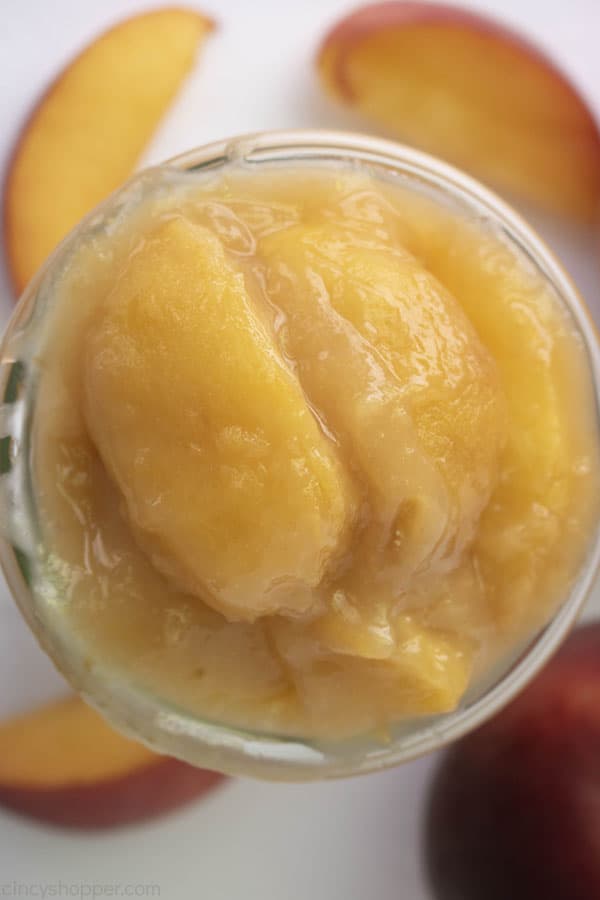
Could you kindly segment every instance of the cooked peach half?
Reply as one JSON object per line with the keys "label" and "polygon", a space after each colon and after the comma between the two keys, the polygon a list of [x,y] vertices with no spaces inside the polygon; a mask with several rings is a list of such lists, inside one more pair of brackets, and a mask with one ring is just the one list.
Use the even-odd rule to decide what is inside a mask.
{"label": "cooked peach half", "polygon": [[20,134],[7,173],[4,200],[5,236],[10,273],[16,290],[19,294],[42,262],[77,221],[129,176],[192,64],[199,43],[212,27],[212,21],[190,9],[164,8],[142,14],[114,26],[87,47],[62,72],[38,104]]}
{"label": "cooked peach half", "polygon": [[413,2],[391,2],[366,6],[349,15],[328,33],[318,54],[318,68],[324,85],[336,98],[354,108],[398,138],[440,156],[509,191],[536,202],[549,209],[585,220],[594,219],[600,203],[600,132],[587,106],[570,82],[542,52],[520,36],[489,18],[448,5]]}
{"label": "cooked peach half", "polygon": [[159,756],[146,747],[115,732],[101,716],[77,697],[68,697],[0,724],[0,804],[29,817],[67,827],[100,828],[127,824],[157,816],[192,800],[224,779],[220,774],[195,768],[174,758]]}

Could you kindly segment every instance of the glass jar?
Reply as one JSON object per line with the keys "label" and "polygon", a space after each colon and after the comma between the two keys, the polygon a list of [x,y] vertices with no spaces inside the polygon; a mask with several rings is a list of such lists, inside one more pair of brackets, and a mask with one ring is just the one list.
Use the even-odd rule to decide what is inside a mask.
{"label": "glass jar", "polygon": [[[126,196],[123,188],[89,214],[59,246],[27,288],[12,317],[2,346],[0,376],[0,500],[5,537],[0,543],[0,560],[16,603],[45,650],[78,690],[119,729],[161,751],[199,765],[227,772],[281,780],[307,780],[352,775],[392,766],[437,748],[467,733],[505,705],[543,666],[573,625],[593,584],[600,558],[600,529],[591,538],[589,552],[577,580],[549,623],[516,647],[486,678],[472,685],[454,712],[403,721],[393,728],[388,743],[371,736],[327,743],[250,732],[211,722],[176,707],[132,683],[99,660],[89,660],[89,653],[72,635],[57,626],[57,619],[47,614],[52,601],[42,575],[42,544],[31,469],[31,435],[40,373],[36,353],[41,343],[55,279],[77,239],[104,227]],[[249,135],[205,146],[164,163],[164,167],[182,171],[218,170],[232,163],[254,169],[267,165],[309,162],[367,170],[449,202],[500,235],[526,258],[568,310],[579,330],[587,357],[598,410],[600,391],[600,353],[595,331],[587,310],[568,276],[534,232],[498,197],[467,176],[436,159],[396,143],[361,135],[319,131],[287,131]],[[139,176],[127,183],[129,190]]]}

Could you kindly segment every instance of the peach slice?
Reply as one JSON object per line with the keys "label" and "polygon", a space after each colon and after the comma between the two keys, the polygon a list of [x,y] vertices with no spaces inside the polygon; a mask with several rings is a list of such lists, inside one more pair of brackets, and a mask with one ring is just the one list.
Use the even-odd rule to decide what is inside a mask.
{"label": "peach slice", "polygon": [[101,716],[77,697],[68,697],[0,724],[0,804],[29,817],[67,827],[102,828],[127,824],[154,817],[189,802],[222,781],[224,776],[214,772],[195,768],[174,758],[159,756],[143,745],[124,737],[112,729]]}
{"label": "peach slice", "polygon": [[486,17],[448,5],[416,2],[386,2],[364,7],[347,16],[328,33],[320,49],[317,64],[322,81],[330,93],[408,143],[441,156],[488,181],[551,209],[584,220],[593,220],[600,202],[600,132],[587,106],[568,80],[540,50],[507,28]]}
{"label": "peach slice", "polygon": [[600,803],[600,623],[594,622],[575,630],[548,664],[514,701],[488,722],[454,745],[442,760],[428,794],[423,837],[424,859],[432,900],[594,900],[600,896]]}
{"label": "peach slice", "polygon": [[130,175],[134,166],[193,63],[198,44],[214,25],[208,18],[188,9],[167,8],[155,10],[121,22],[98,38],[64,69],[34,110],[19,136],[7,174],[4,203],[6,245],[10,272],[16,290],[19,294],[41,263],[78,220]]}

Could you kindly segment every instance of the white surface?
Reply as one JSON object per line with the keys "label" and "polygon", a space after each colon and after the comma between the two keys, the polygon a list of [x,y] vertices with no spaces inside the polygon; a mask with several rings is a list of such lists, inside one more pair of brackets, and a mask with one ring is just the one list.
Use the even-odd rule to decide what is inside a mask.
{"label": "white surface", "polygon": [[[237,781],[191,809],[155,824],[99,836],[77,836],[34,826],[0,811],[0,896],[143,896],[143,884],[157,885],[153,895],[168,900],[253,900],[430,900],[420,869],[419,835],[425,789],[433,758],[388,773],[324,785],[279,786]],[[311,64],[317,44],[328,26],[353,5],[346,0],[210,0],[192,3],[217,18],[221,28],[207,43],[197,68],[149,150],[145,161],[153,162],[213,139],[246,131],[278,127],[343,127],[358,130],[361,122],[321,98]],[[131,0],[0,0],[2,27],[0,35],[0,172],[4,167],[20,122],[49,80],[73,53],[113,21],[152,4]],[[463,4],[492,12],[527,32],[550,51],[573,77],[600,115],[600,0],[482,0]],[[0,717],[62,691],[61,680],[35,645],[0,582]],[[579,233],[556,223],[538,223],[544,235],[571,270],[600,322],[600,271],[597,235]],[[4,323],[12,306],[4,271],[0,273],[0,317]],[[99,893],[99,885],[118,885],[112,892]]]}

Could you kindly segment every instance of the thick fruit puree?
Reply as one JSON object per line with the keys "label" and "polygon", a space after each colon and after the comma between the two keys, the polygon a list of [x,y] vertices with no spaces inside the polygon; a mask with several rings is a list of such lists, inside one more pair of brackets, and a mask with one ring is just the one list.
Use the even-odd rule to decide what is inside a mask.
{"label": "thick fruit puree", "polygon": [[593,398],[580,339],[565,310],[526,262],[490,230],[431,198],[367,176],[322,167],[199,177],[149,174],[139,198],[104,231],[80,243],[60,280],[45,352],[35,432],[36,481],[57,613],[84,643],[91,664],[102,659],[166,700],[206,718],[257,729],[316,737],[338,737],[387,727],[404,717],[453,710],[472,679],[480,677],[509,647],[544,622],[569,589],[585,555],[598,507],[598,452]]}

